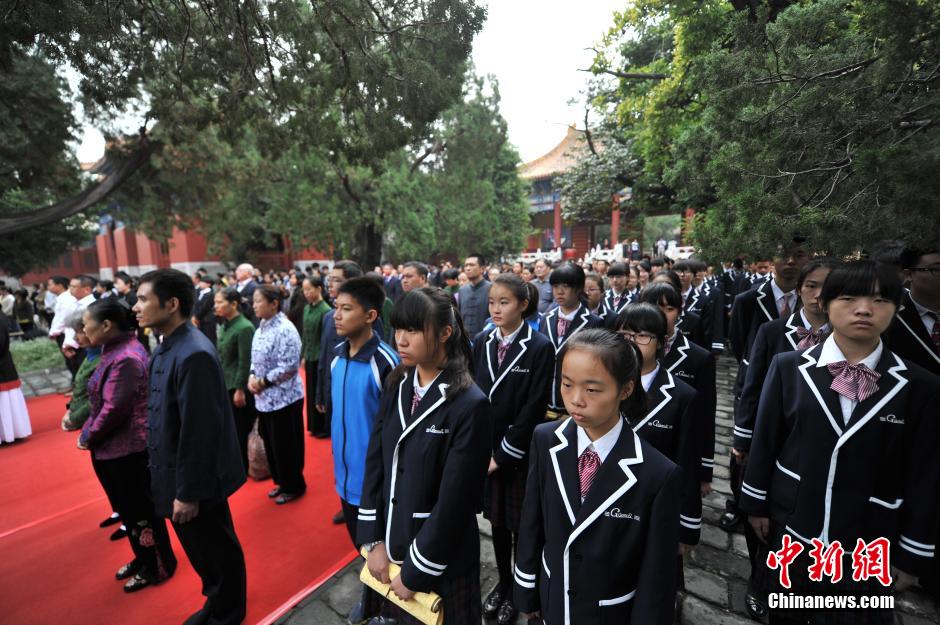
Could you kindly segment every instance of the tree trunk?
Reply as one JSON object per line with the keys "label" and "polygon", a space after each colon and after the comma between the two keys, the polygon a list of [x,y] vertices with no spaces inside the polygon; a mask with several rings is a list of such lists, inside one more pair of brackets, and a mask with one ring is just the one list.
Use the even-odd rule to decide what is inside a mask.
{"label": "tree trunk", "polygon": [[382,235],[373,223],[362,224],[358,229],[356,236],[356,246],[354,260],[360,263],[364,272],[371,271],[382,262]]}

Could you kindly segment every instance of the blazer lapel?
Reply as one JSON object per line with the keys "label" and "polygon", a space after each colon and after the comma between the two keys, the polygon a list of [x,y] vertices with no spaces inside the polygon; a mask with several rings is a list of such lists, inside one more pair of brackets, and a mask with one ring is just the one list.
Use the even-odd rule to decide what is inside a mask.
{"label": "blazer lapel", "polygon": [[908,369],[902,360],[885,347],[875,369],[880,375],[876,392],[857,404],[851,415],[845,435],[847,437],[851,436],[876,414],[909,382],[904,372]]}
{"label": "blazer lapel", "polygon": [[786,323],[787,330],[784,335],[786,339],[791,346],[793,350],[797,349],[798,342],[797,337],[797,328],[802,325],[802,321],[799,311],[795,313],[791,314]]}
{"label": "blazer lapel", "polygon": [[675,382],[673,377],[669,371],[664,367],[660,365],[660,369],[655,378],[650,388],[649,398],[648,402],[650,407],[646,416],[633,427],[633,431],[637,432],[651,419],[661,412],[663,408],[667,405],[672,398],[671,390],[675,388]]}
{"label": "blazer lapel", "polygon": [[[495,380],[488,394],[491,399],[496,389],[527,350],[527,344],[532,336],[532,329],[527,323],[523,322],[524,324],[518,335],[515,338],[504,358],[503,364],[498,370],[499,376]],[[498,345],[498,339],[493,343]]]}
{"label": "blazer lapel", "polygon": [[557,320],[560,308],[556,307],[547,313],[544,318],[549,338],[555,348],[556,352],[560,349],[561,345],[558,338],[557,331]]}
{"label": "blazer lapel", "polygon": [[775,302],[772,297],[767,301],[768,294],[772,294],[772,290],[769,281],[764,281],[757,289],[757,302],[768,320],[773,320],[779,318],[779,312]]}
{"label": "blazer lapel", "polygon": [[563,503],[568,514],[569,520],[573,527],[576,521],[576,515],[581,508],[580,489],[578,480],[577,457],[577,426],[571,418],[566,418],[555,430],[555,434],[560,442],[549,450],[557,486]]}
{"label": "blazer lapel", "polygon": [[806,351],[802,355],[803,362],[798,368],[813,395],[825,414],[837,436],[841,436],[843,432],[843,419],[838,394],[830,388],[833,379],[827,368],[817,366],[818,358],[822,350],[822,343]]}
{"label": "blazer lapel", "polygon": [[[399,438],[399,444],[422,422],[430,415],[435,412],[446,399],[445,393],[449,385],[439,377],[428,389],[416,408],[414,415],[409,415],[413,387],[412,383],[407,384],[412,392],[406,393],[400,392],[399,401],[399,407],[400,415],[406,424]],[[399,390],[406,390],[401,385]],[[411,378],[413,374],[405,377]]]}
{"label": "blazer lapel", "polygon": [[932,340],[926,330],[917,311],[916,307],[911,299],[909,293],[904,298],[897,314],[897,320],[909,335],[911,339],[927,352],[933,360],[940,363],[940,355],[932,347]]}
{"label": "blazer lapel", "polygon": [[664,360],[664,365],[671,374],[687,357],[687,353],[690,348],[687,338],[679,331],[675,329],[675,337],[672,347]]}
{"label": "blazer lapel", "polygon": [[497,379],[498,367],[499,328],[495,328],[490,334],[485,347],[487,358],[487,365],[491,383]]}

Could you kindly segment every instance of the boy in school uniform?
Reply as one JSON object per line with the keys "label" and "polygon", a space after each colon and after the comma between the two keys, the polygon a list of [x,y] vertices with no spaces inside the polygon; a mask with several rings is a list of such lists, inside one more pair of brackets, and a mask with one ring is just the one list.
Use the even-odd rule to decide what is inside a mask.
{"label": "boy in school uniform", "polygon": [[[331,347],[332,359],[327,370],[327,384],[331,390],[332,404],[331,426],[335,487],[341,501],[344,519],[352,542],[357,548],[361,543],[356,534],[369,440],[379,407],[380,398],[387,376],[400,363],[397,354],[374,333],[373,327],[380,313],[385,297],[382,287],[370,277],[358,277],[346,281],[338,288],[334,313],[335,330],[341,341]],[[368,594],[364,588],[362,601],[354,607],[349,616],[350,623],[360,623],[369,615]]]}

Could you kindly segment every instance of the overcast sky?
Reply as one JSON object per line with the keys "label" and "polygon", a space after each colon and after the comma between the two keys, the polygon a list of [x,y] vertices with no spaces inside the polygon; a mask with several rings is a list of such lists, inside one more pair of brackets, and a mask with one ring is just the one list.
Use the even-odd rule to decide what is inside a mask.
{"label": "overcast sky", "polygon": [[[583,127],[583,106],[578,95],[590,74],[577,70],[589,67],[594,54],[589,49],[611,25],[613,12],[626,6],[627,0],[489,0],[482,0],[488,7],[488,18],[483,30],[474,41],[473,61],[479,74],[494,74],[498,79],[502,101],[502,113],[508,122],[509,134],[524,161],[532,160],[555,146],[564,135],[566,126],[573,123]],[[77,153],[82,162],[96,160],[104,153],[103,137],[95,130],[87,127]]]}

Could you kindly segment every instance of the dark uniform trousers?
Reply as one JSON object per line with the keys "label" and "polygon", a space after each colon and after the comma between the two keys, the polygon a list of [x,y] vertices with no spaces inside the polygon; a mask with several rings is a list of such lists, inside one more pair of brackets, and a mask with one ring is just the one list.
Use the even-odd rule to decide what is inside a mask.
{"label": "dark uniform trousers", "polygon": [[226,500],[204,508],[200,507],[198,515],[186,524],[173,523],[174,529],[187,556],[203,583],[202,593],[208,598],[203,609],[206,613],[205,625],[236,625],[244,620],[246,612],[246,580],[244,554],[234,529],[229,506]]}

